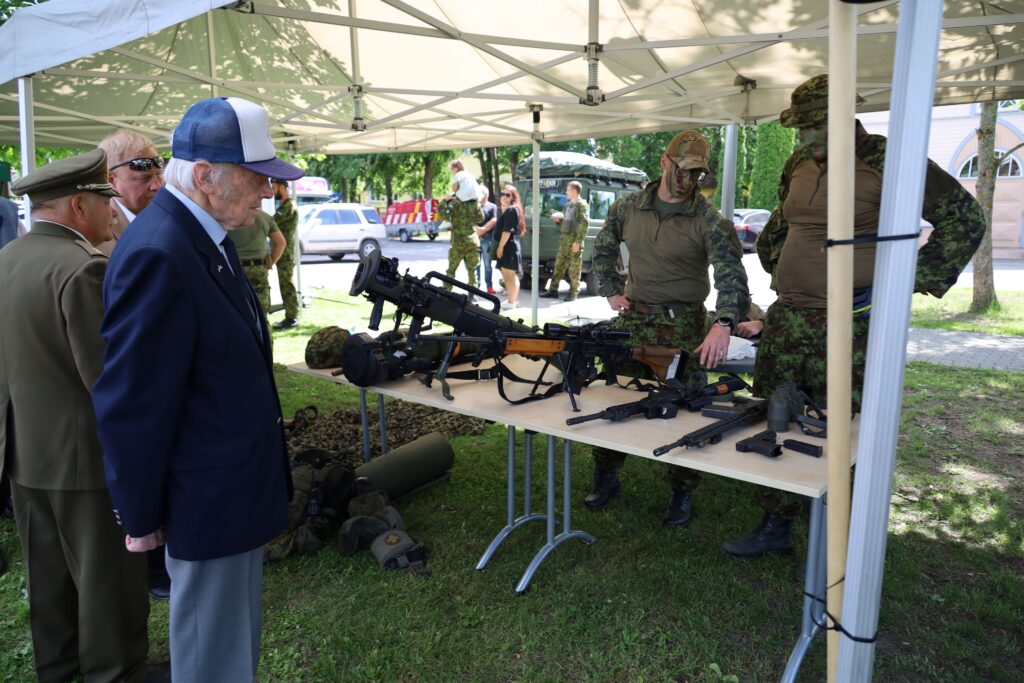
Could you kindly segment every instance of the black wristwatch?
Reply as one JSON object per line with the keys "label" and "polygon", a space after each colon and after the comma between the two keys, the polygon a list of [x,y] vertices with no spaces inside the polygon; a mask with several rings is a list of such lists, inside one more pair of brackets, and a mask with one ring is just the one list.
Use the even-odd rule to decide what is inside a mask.
{"label": "black wristwatch", "polygon": [[727,328],[732,329],[733,323],[732,319],[727,317],[720,317],[714,321],[716,325]]}

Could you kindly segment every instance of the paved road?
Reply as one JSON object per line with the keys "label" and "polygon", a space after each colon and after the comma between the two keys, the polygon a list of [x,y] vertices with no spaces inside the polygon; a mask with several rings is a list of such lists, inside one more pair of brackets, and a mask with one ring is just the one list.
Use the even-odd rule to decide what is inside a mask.
{"label": "paved road", "polygon": [[[911,328],[908,341],[908,359],[972,368],[991,368],[1024,372],[1024,338]],[[421,238],[405,243],[390,239],[381,246],[384,255],[398,258],[401,268],[421,277],[431,270],[444,272],[447,266],[448,237],[444,235],[432,242]],[[338,263],[325,257],[308,256],[303,258],[301,277],[303,291],[314,296],[321,289],[347,291],[350,287],[358,260],[353,254]],[[603,298],[583,296],[576,303],[541,298],[539,306],[542,319],[599,320],[611,317],[611,312]],[[761,268],[756,255],[747,253],[744,257],[752,299],[766,308],[775,298],[768,275]],[[1006,261],[995,262],[995,282],[998,291],[1024,291],[1024,261]],[[519,299],[523,307],[512,312],[513,317],[530,318],[531,294],[525,290]],[[969,266],[953,287],[972,287],[972,276]],[[276,276],[271,275],[273,302],[281,301],[276,287]],[[713,308],[715,294],[713,290],[706,304]],[[465,280],[465,272],[461,268],[455,277]],[[563,282],[563,292],[568,290]]]}

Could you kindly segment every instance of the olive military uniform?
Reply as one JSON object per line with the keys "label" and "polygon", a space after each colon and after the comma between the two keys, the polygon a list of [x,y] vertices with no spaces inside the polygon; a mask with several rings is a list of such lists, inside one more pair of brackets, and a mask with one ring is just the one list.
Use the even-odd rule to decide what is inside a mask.
{"label": "olive military uniform", "polygon": [[[583,248],[589,227],[589,207],[586,201],[581,198],[564,206],[563,217],[559,225],[561,235],[555,263],[549,287],[549,291],[557,293],[559,284],[563,276],[568,276],[570,287],[570,297],[578,296],[581,273]],[[572,248],[573,244],[579,244],[579,249],[574,252]]]}
{"label": "olive military uniform", "polygon": [[[141,675],[148,648],[148,607],[146,555],[126,551],[123,534],[113,514],[90,392],[103,366],[104,344],[99,332],[103,308],[101,288],[109,259],[76,232],[55,222],[36,220],[31,231],[0,251],[0,432],[0,471],[6,471],[11,478],[15,515],[25,561],[31,627],[37,675],[40,681],[66,681],[79,674],[87,681],[122,681]],[[86,191],[116,197],[106,179],[106,156],[101,149],[52,163],[21,179],[12,189],[37,203]]]}
{"label": "olive military uniform", "polygon": [[[716,308],[718,316],[737,320],[748,308],[749,296],[741,256],[742,252],[732,222],[726,219],[698,192],[691,200],[659,207],[657,197],[660,177],[641,190],[616,201],[611,208],[604,226],[596,238],[593,261],[603,297],[626,294],[632,302],[632,308],[621,313],[613,324],[632,333],[631,343],[677,348],[690,352],[704,340],[706,311],[703,303],[711,291],[707,264],[713,264],[718,297]],[[701,476],[694,470],[669,466],[668,477],[675,491],[690,491],[698,485]],[[594,447],[597,467],[619,470],[625,459],[624,453]],[[624,288],[616,268],[622,242],[628,247],[630,257],[628,281]],[[688,358],[684,371],[687,378],[700,370],[697,355]],[[625,369],[625,373],[641,376],[645,366]],[[667,211],[659,216],[659,209]]]}
{"label": "olive military uniform", "polygon": [[276,265],[279,286],[285,310],[285,320],[295,320],[299,314],[299,305],[296,288],[294,282],[294,274],[296,262],[296,253],[295,242],[298,219],[298,214],[294,201],[290,198],[282,201],[274,215],[273,220],[285,239],[285,249]]}
{"label": "olive military uniform", "polygon": [[[469,286],[477,287],[476,269],[479,263],[479,240],[474,229],[483,219],[483,214],[477,201],[464,201],[454,198],[449,201],[440,201],[439,208],[441,215],[452,223],[447,273],[448,277],[454,277],[460,263],[465,262]],[[445,283],[445,289],[450,290],[451,286]]]}
{"label": "olive military uniform", "polygon": [[[827,256],[821,248],[827,233],[827,167],[814,160],[807,147],[798,148],[785,165],[779,188],[780,204],[757,240],[757,252],[763,267],[770,273],[779,299],[769,308],[755,366],[754,393],[767,398],[781,382],[793,381],[819,405],[826,401],[826,304]],[[985,224],[979,203],[951,176],[929,159],[926,172],[922,216],[935,227],[928,241],[919,251],[914,290],[940,297],[950,288],[979,245]],[[886,142],[882,135],[869,135],[857,121],[854,230],[856,236],[877,234]],[[869,317],[855,317],[853,326],[852,397],[853,411],[859,411],[866,356]],[[761,489],[758,495],[765,512],[782,517],[794,517],[800,510],[799,498],[778,490]],[[862,289],[872,284],[876,244],[870,243],[854,246],[854,289]]]}
{"label": "olive military uniform", "polygon": [[270,234],[280,231],[273,218],[260,210],[253,225],[231,231],[228,234],[235,246],[246,277],[253,288],[263,311],[265,323],[270,304],[269,270],[266,265],[267,251],[267,240]]}

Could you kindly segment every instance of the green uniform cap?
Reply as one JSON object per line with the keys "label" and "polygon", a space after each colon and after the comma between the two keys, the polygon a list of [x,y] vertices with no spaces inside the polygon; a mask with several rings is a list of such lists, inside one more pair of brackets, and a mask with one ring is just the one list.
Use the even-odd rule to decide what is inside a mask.
{"label": "green uniform cap", "polygon": [[99,148],[85,154],[52,162],[21,178],[11,186],[13,193],[20,196],[27,194],[33,203],[43,202],[83,192],[92,192],[110,197],[117,197],[121,196],[108,181],[106,152]]}
{"label": "green uniform cap", "polygon": [[330,326],[316,331],[310,338],[307,344],[305,352],[305,360],[308,367],[316,369],[339,367],[342,361],[342,350],[350,335],[348,331],[336,326]]}
{"label": "green uniform cap", "polygon": [[698,132],[693,130],[680,132],[672,139],[666,151],[666,155],[681,169],[702,169],[706,172],[710,170],[708,161],[709,145],[705,137]]}
{"label": "green uniform cap", "polygon": [[[794,90],[791,96],[791,107],[780,114],[779,122],[783,127],[798,128],[815,126],[827,122],[828,114],[828,74],[822,74],[811,78],[800,85]],[[862,104],[866,101],[860,96],[856,96],[856,104]]]}

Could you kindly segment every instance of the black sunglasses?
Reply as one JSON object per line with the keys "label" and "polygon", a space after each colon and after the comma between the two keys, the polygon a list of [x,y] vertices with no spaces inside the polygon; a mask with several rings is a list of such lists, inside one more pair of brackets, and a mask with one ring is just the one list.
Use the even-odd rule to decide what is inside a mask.
{"label": "black sunglasses", "polygon": [[127,165],[132,171],[148,171],[155,167],[159,169],[163,169],[165,165],[165,160],[161,157],[156,157],[152,158],[138,158],[125,161],[109,168],[108,172]]}
{"label": "black sunglasses", "polygon": [[501,191],[500,196],[505,197],[509,197],[509,198],[513,197],[512,193],[508,192],[502,192]]}

